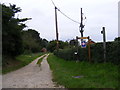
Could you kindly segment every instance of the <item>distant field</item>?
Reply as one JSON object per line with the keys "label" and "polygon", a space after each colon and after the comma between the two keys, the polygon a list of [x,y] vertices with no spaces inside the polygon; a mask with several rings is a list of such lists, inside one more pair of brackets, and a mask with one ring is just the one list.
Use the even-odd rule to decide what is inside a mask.
{"label": "distant field", "polygon": [[119,75],[118,70],[118,66],[114,65],[110,63],[101,63],[91,64],[87,62],[79,62],[77,63],[73,61],[66,61],[57,57],[52,54],[50,54],[48,58],[48,62],[50,65],[51,70],[52,68],[53,74],[53,81],[57,82],[57,83],[66,87],[67,88],[117,88],[118,86],[119,81],[118,78]]}
{"label": "distant field", "polygon": [[2,73],[5,74],[12,71],[16,70],[26,65],[27,65],[35,59],[40,56],[44,54],[45,53],[38,53],[34,54],[22,55],[17,56],[15,59],[16,60],[10,59],[8,59],[8,63],[7,61],[8,65],[2,68]]}

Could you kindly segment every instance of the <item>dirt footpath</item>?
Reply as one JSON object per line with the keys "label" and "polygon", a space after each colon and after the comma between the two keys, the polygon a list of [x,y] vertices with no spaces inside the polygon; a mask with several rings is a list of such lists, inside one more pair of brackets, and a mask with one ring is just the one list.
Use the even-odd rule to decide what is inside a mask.
{"label": "dirt footpath", "polygon": [[47,59],[48,55],[47,54],[45,58],[44,56],[42,63],[41,61],[41,67],[38,67],[40,66],[36,64],[37,62],[41,57],[38,58],[28,65],[16,71],[3,75],[2,78],[3,82],[2,80],[2,88],[60,88],[60,86],[58,87],[56,87],[55,83],[52,82],[52,74],[46,59]]}
{"label": "dirt footpath", "polygon": [[0,75],[0,90],[2,89],[2,75]]}

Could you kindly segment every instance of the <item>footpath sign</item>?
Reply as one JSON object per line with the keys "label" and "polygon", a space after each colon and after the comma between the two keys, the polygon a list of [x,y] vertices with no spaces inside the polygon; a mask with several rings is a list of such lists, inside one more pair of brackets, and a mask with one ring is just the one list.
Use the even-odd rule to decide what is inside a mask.
{"label": "footpath sign", "polygon": [[87,44],[85,40],[82,40],[81,44],[81,48],[86,48],[86,45],[88,45],[88,51],[89,62],[91,62],[91,57],[90,44],[90,37],[89,36],[87,37],[80,37],[76,36],[76,40],[81,39],[88,39],[88,44]]}
{"label": "footpath sign", "polygon": [[82,41],[81,46],[82,48],[86,48],[86,41]]}

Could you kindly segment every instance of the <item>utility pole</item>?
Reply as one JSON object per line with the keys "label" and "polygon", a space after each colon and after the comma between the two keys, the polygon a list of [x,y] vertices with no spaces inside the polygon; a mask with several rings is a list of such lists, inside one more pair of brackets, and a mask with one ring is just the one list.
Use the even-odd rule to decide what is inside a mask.
{"label": "utility pole", "polygon": [[[83,16],[82,7],[81,9],[81,22],[79,28],[80,34],[81,32],[81,37],[83,37],[83,27],[84,29],[83,20]],[[79,52],[78,48],[79,46],[77,44],[77,56],[78,54],[78,50]],[[76,41],[78,42],[78,37],[76,37]],[[84,39],[81,39],[81,44],[83,40]]]}
{"label": "utility pole", "polygon": [[[83,18],[82,7],[81,9],[81,18],[80,29],[81,37],[83,37],[83,29],[84,27],[83,22]],[[81,43],[83,40],[84,39],[81,39]]]}
{"label": "utility pole", "polygon": [[56,42],[57,40],[56,47],[57,52],[59,49],[59,45],[58,36],[59,34],[58,33],[58,29],[57,16],[57,7],[55,7],[55,18],[56,30]]}
{"label": "utility pole", "polygon": [[103,33],[103,44],[104,56],[104,62],[106,62],[106,40],[105,31],[105,27],[101,28],[103,29],[101,32],[102,35]]}
{"label": "utility pole", "polygon": [[79,48],[78,43],[79,45],[78,40],[78,36],[76,36],[76,41],[77,53],[76,52],[77,58],[77,62],[78,60],[78,46]]}

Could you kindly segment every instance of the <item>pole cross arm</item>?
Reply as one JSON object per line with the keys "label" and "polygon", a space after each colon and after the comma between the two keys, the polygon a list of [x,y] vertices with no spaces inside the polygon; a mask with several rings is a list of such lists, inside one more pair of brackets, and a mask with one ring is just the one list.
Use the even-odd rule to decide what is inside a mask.
{"label": "pole cross arm", "polygon": [[78,39],[90,39],[87,37],[75,37]]}

